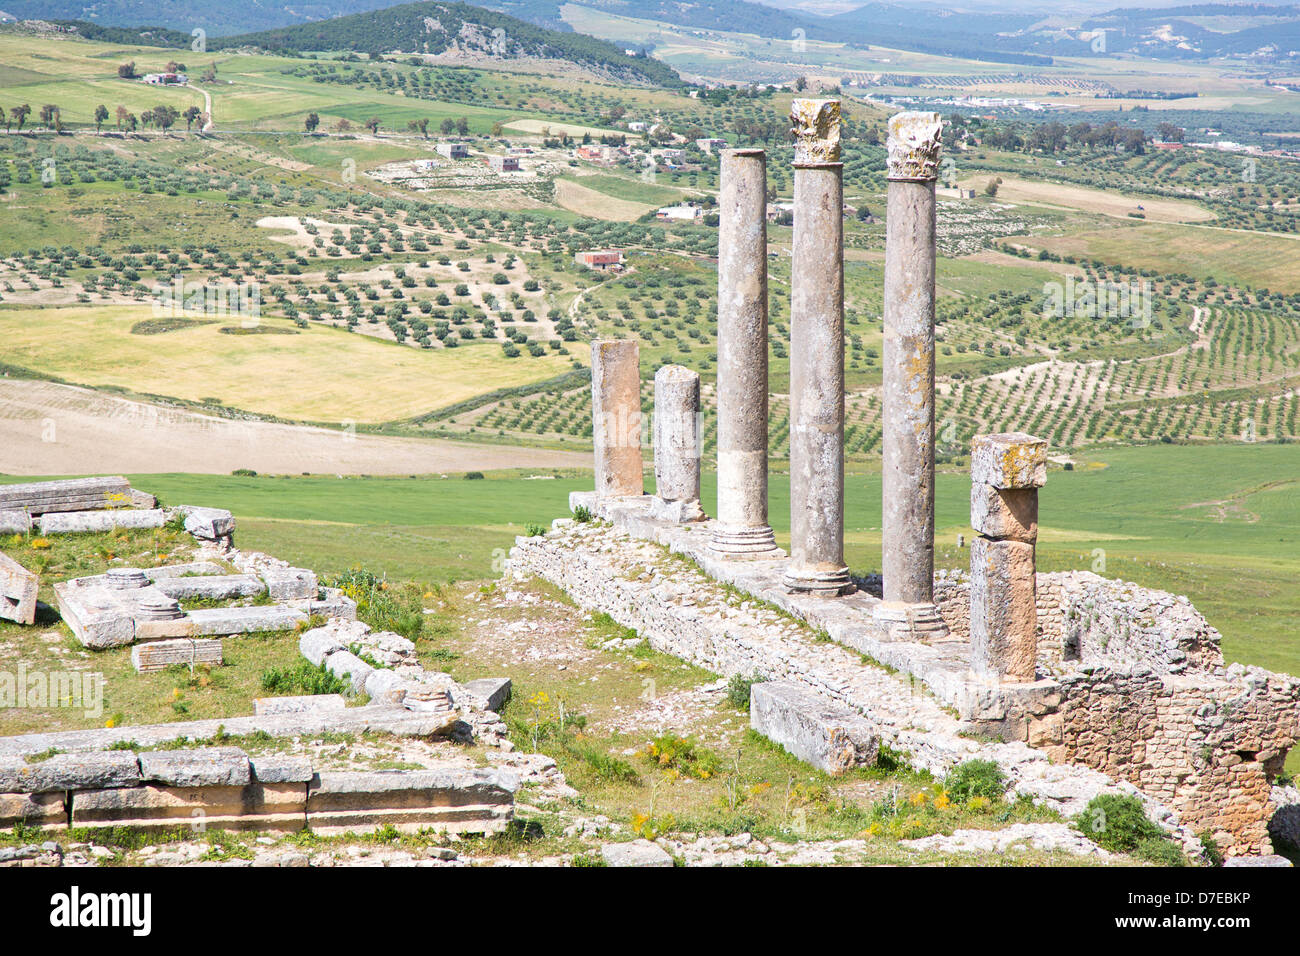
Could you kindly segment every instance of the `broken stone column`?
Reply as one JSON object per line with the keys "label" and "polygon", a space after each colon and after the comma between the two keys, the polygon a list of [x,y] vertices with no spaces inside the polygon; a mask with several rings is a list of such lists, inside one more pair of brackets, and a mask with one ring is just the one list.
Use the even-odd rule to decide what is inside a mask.
{"label": "broken stone column", "polygon": [[791,315],[790,388],[791,560],[782,583],[791,591],[838,595],[854,589],[843,556],[843,427],[844,411],[843,296],[843,197],[840,155],[840,103],[836,100],[794,99],[791,110],[795,142]]}
{"label": "broken stone column", "polygon": [[907,112],[894,115],[889,121],[887,211],[883,312],[883,367],[882,558],[883,600],[875,619],[892,629],[901,624],[906,632],[933,638],[948,633],[933,600],[935,500],[935,301],[936,229],[935,189],[941,145],[942,120],[936,112]]}
{"label": "broken stone column", "polygon": [[592,343],[591,358],[593,406],[593,438],[595,458],[595,490],[599,498],[639,496],[644,493],[642,456],[640,439],[641,427],[639,348],[637,342],[622,340],[599,340]]}
{"label": "broken stone column", "polygon": [[1038,490],[1046,481],[1046,441],[1020,432],[977,436],[971,450],[971,524],[977,535],[971,542],[970,627],[973,672],[987,682],[1034,682],[1037,657],[1037,622],[1035,548],[1038,519]]}
{"label": "broken stone column", "polygon": [[765,152],[760,149],[733,149],[722,151],[719,209],[718,335],[717,402],[718,410],[717,463],[718,487],[716,519],[712,531],[710,549],[722,557],[772,557],[779,554],[768,518],[767,469],[768,421],[768,316]]}
{"label": "broken stone column", "polygon": [[704,517],[699,501],[700,491],[700,379],[698,373],[678,365],[666,365],[656,371],[653,435],[656,493],[653,504],[653,512],[656,517],[679,522],[697,521]]}
{"label": "broken stone column", "polygon": [[34,624],[39,581],[37,575],[29,571],[20,564],[4,554],[0,554],[0,618],[27,625]]}

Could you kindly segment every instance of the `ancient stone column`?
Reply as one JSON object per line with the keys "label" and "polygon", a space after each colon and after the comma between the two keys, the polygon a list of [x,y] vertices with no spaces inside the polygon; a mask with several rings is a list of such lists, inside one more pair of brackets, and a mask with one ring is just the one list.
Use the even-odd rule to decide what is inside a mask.
{"label": "ancient stone column", "polygon": [[717,464],[718,480],[717,517],[712,529],[710,550],[727,558],[772,557],[779,554],[768,519],[767,468],[768,422],[768,316],[765,152],[758,149],[734,149],[722,151],[719,211],[718,334],[717,402],[718,408]]}
{"label": "ancient stone column", "polygon": [[700,381],[698,373],[678,365],[665,365],[656,372],[653,435],[656,493],[652,510],[656,517],[679,522],[701,520],[704,516],[699,504],[700,488]]}
{"label": "ancient stone column", "polygon": [[842,167],[840,156],[840,103],[836,100],[794,99],[791,110],[795,143],[791,312],[790,389],[791,560],[782,583],[790,590],[828,595],[845,594],[853,589],[843,555],[843,429],[844,409],[843,222]]}
{"label": "ancient stone column", "polygon": [[1038,490],[1046,481],[1046,441],[1019,432],[977,436],[971,450],[971,524],[977,535],[971,542],[970,629],[972,669],[979,678],[992,682],[1033,682],[1037,658],[1037,624],[1035,548],[1038,518]]}
{"label": "ancient stone column", "polygon": [[593,341],[591,353],[593,411],[593,440],[595,456],[595,490],[599,498],[637,496],[644,494],[643,467],[640,438],[641,428],[639,349],[637,342],[622,340]]}
{"label": "ancient stone column", "polygon": [[887,217],[883,309],[883,462],[882,569],[884,601],[875,615],[885,625],[906,624],[905,630],[934,637],[947,632],[933,601],[935,498],[935,301],[936,229],[935,189],[941,145],[942,120],[936,112],[904,112],[890,118],[887,144],[888,158]]}

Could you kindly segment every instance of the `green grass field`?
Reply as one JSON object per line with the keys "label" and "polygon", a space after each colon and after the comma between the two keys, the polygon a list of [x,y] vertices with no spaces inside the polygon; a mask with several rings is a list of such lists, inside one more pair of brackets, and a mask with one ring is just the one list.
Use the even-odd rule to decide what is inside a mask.
{"label": "green grass field", "polygon": [[[1103,549],[1107,576],[1186,594],[1222,633],[1227,658],[1300,674],[1300,546],[1300,445],[1259,444],[1242,446],[1117,448],[1098,455],[1097,466],[1053,471],[1041,496],[1040,568],[1090,570]],[[175,475],[137,475],[132,482],[173,503],[200,503],[232,509],[240,518],[240,543],[329,571],[361,563],[422,582],[493,577],[493,563],[528,523],[546,524],[567,512],[567,493],[591,487],[588,475],[568,474],[541,480],[518,473],[498,473],[481,482],[452,478],[339,479],[323,477],[249,478]],[[879,569],[881,495],[879,474],[857,473],[846,479],[846,556],[856,573]],[[962,473],[941,473],[938,478],[937,551],[941,565],[959,568],[969,558],[955,546],[957,533],[968,533],[969,481]],[[782,537],[789,528],[788,476],[774,472],[771,481],[771,521]],[[704,490],[705,510],[714,511],[715,477],[707,473]]]}

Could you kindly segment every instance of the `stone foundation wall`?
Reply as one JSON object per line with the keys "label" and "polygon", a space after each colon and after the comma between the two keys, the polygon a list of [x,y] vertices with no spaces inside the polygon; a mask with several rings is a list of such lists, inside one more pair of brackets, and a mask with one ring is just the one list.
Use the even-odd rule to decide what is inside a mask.
{"label": "stone foundation wall", "polygon": [[1230,852],[1271,852],[1267,826],[1273,813],[1271,786],[1300,730],[1300,680],[1234,664],[1223,679],[1215,681],[1158,673],[1140,664],[1123,667],[1087,665],[1061,678],[1060,743],[1047,749],[1056,760],[1083,764],[1129,782],[1177,809],[1184,823],[1199,832],[1207,830]]}

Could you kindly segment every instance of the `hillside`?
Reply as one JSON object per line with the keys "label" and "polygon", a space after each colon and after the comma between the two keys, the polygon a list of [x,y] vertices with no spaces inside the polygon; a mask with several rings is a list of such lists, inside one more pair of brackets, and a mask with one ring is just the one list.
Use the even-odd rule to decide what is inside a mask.
{"label": "hillside", "polygon": [[570,61],[581,67],[627,82],[672,86],[682,85],[679,77],[670,67],[646,57],[629,55],[614,44],[580,34],[560,32],[531,24],[501,13],[459,3],[417,2],[316,23],[222,38],[210,44],[213,49],[251,47],[282,53],[299,53],[309,51],[349,51],[361,53],[462,54],[467,59],[513,59],[532,58]]}
{"label": "hillside", "polygon": [[270,0],[229,0],[218,5],[204,0],[169,0],[165,4],[146,0],[6,0],[2,8],[4,12],[20,19],[39,19],[61,21],[84,21],[112,27],[136,26],[147,23],[182,31],[188,39],[191,30],[200,26],[211,37],[322,20],[380,8],[388,5],[388,0],[311,0],[292,4]]}

